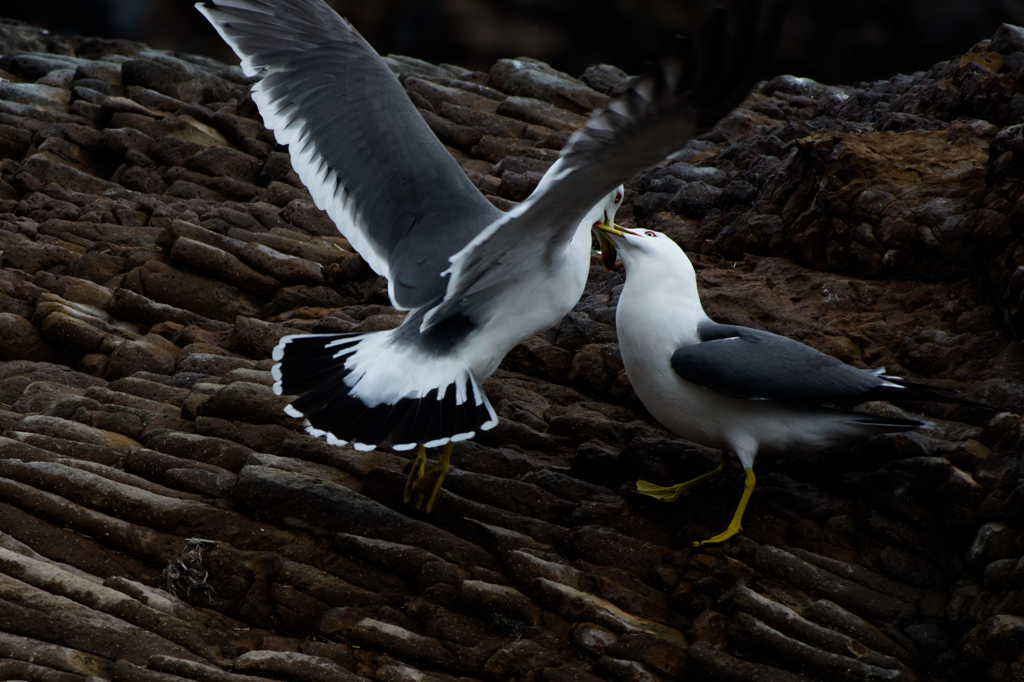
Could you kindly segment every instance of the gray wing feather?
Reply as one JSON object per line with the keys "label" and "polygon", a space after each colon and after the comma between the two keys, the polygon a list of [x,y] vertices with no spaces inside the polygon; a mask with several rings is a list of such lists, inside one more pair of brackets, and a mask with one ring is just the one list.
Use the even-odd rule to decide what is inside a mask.
{"label": "gray wing feather", "polygon": [[278,141],[289,146],[294,166],[319,207],[327,211],[341,231],[376,271],[390,278],[390,293],[397,308],[414,309],[443,296],[447,283],[440,273],[449,267],[449,258],[501,215],[476,189],[417,112],[394,74],[356,30],[320,0],[214,0],[196,5],[240,57],[245,73],[262,77],[253,88],[253,96],[268,127],[273,128]]}
{"label": "gray wing feather", "polygon": [[604,110],[593,115],[583,129],[572,135],[558,162],[528,199],[483,233],[452,258],[451,275],[445,301],[428,315],[427,323],[476,305],[476,298],[515,276],[516,269],[535,261],[539,243],[550,254],[571,239],[584,215],[621,183],[684,146],[692,138],[709,129],[744,98],[770,56],[782,17],[781,8],[773,5],[764,21],[759,21],[758,3],[751,1],[732,14],[728,25],[724,11],[717,11],[696,37],[697,43],[686,56],[667,59]]}
{"label": "gray wing feather", "polygon": [[871,370],[857,369],[796,341],[770,333],[742,327],[704,323],[697,329],[702,342],[676,350],[671,359],[672,369],[683,379],[724,396],[732,398],[788,401],[841,399],[861,395],[888,383]]}

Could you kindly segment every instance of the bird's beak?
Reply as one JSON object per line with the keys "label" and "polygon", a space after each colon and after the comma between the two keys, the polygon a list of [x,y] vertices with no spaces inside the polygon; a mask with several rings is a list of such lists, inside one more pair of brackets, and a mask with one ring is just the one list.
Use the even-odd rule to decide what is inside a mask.
{"label": "bird's beak", "polygon": [[607,272],[612,271],[617,255],[617,251],[614,243],[609,235],[622,236],[624,232],[608,221],[606,214],[604,222],[598,222],[594,224],[593,229],[595,230],[601,249],[602,262]]}

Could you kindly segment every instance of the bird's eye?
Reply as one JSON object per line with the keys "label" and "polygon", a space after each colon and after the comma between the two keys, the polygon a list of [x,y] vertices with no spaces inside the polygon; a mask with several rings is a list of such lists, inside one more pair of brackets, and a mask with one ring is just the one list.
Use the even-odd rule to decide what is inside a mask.
{"label": "bird's eye", "polygon": [[615,198],[615,203],[617,204],[621,202],[623,197],[623,196],[621,192],[617,192]]}
{"label": "bird's eye", "polygon": [[646,236],[653,237],[657,237],[657,235],[655,232],[651,231],[646,231],[645,234]]}

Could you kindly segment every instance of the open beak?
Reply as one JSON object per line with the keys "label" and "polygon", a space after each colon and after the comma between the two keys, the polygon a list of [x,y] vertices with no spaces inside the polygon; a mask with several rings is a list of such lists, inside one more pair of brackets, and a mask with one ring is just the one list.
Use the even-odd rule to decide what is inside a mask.
{"label": "open beak", "polygon": [[617,251],[614,243],[608,235],[616,235],[620,236],[625,234],[622,230],[617,228],[614,224],[609,224],[605,215],[605,221],[594,223],[593,228],[599,241],[602,261],[606,271],[612,272],[617,255]]}

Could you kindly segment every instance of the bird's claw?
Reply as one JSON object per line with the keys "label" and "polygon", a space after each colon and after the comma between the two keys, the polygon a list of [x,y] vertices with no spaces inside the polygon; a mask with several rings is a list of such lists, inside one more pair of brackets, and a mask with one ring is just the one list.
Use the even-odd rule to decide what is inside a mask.
{"label": "bird's claw", "polygon": [[696,547],[708,544],[715,544],[723,542],[742,531],[742,526],[738,523],[731,523],[727,529],[723,532],[706,540],[693,542],[693,546]]}

